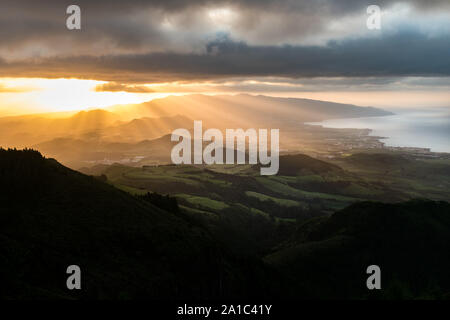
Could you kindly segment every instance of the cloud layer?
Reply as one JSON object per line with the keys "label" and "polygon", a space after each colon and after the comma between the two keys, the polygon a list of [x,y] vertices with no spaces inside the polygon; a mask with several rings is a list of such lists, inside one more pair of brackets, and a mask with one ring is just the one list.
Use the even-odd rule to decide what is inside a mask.
{"label": "cloud layer", "polygon": [[251,0],[240,1],[228,0],[146,0],[118,1],[114,0],[76,1],[82,11],[82,31],[68,31],[65,26],[65,10],[73,1],[31,1],[3,0],[0,4],[0,77],[74,77],[118,82],[108,86],[110,90],[142,91],[149,88],[132,86],[128,84],[173,81],[199,80],[236,77],[285,77],[289,78],[322,77],[369,77],[450,76],[450,1],[444,0],[399,2],[392,0],[376,1],[383,11],[383,26],[381,31],[366,30],[365,23],[367,15],[365,10],[373,1],[349,0],[345,1]]}

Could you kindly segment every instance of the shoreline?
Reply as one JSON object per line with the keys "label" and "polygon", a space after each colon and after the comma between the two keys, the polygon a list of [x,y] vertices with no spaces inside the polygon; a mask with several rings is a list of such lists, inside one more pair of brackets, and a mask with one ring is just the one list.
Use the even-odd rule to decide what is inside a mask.
{"label": "shoreline", "polygon": [[[433,141],[434,135],[438,136],[438,142],[445,141],[444,135],[434,133],[435,130],[440,132],[440,125],[429,125],[426,132],[435,134],[419,135],[410,128],[414,126],[414,121],[409,121],[408,116],[403,116],[400,114],[394,114],[399,118],[393,120],[390,118],[390,122],[383,121],[386,117],[393,117],[391,116],[363,117],[355,118],[343,118],[329,119],[317,122],[304,122],[303,125],[320,127],[325,130],[329,129],[336,130],[359,130],[368,137],[377,139],[382,143],[384,148],[398,150],[402,149],[409,150],[425,151],[440,154],[450,154],[446,143],[426,143],[429,141]],[[372,125],[366,122],[376,121]]]}

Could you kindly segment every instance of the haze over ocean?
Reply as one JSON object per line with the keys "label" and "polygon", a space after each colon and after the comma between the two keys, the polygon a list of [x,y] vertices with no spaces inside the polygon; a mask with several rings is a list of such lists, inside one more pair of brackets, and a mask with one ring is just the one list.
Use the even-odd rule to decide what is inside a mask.
{"label": "haze over ocean", "polygon": [[370,135],[386,137],[383,141],[387,146],[406,147],[416,147],[429,148],[434,152],[450,152],[450,108],[429,108],[417,110],[393,109],[389,110],[396,114],[392,116],[340,119],[335,119],[311,123],[320,125],[330,128],[368,128],[373,130]]}

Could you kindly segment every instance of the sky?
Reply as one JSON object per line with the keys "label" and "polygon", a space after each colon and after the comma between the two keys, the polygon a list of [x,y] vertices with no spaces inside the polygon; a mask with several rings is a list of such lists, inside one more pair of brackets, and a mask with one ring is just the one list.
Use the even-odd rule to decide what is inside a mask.
{"label": "sky", "polygon": [[[248,93],[309,98],[382,107],[450,107],[450,0],[408,1],[382,0],[316,0],[312,1],[294,0],[127,0],[80,0],[76,1],[54,0],[1,0],[0,5],[0,114],[6,115],[103,107],[113,104],[137,103],[173,94],[198,93]],[[76,3],[81,9],[81,30],[68,30],[66,26],[66,7]],[[381,28],[373,31],[367,28],[367,6],[377,4],[381,10]]]}

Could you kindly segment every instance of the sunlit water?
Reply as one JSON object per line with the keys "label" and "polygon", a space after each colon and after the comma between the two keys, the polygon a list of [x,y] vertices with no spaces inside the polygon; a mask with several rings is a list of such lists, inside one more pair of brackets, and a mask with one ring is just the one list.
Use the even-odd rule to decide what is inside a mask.
{"label": "sunlit water", "polygon": [[331,128],[368,128],[373,130],[371,136],[382,136],[387,138],[382,140],[387,146],[416,147],[430,148],[433,152],[450,152],[450,108],[444,109],[416,110],[392,110],[396,114],[392,116],[376,117],[341,119],[328,120],[309,124],[319,124]]}

